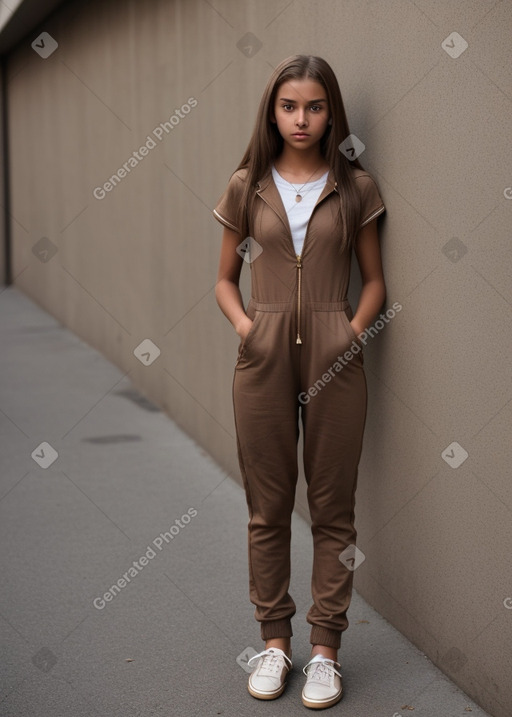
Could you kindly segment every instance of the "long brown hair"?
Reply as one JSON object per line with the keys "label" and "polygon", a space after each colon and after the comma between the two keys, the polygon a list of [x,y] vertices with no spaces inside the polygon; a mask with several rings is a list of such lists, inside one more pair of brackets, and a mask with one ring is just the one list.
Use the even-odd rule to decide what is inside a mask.
{"label": "long brown hair", "polygon": [[350,133],[338,81],[330,65],[321,57],[298,54],[285,59],[276,67],[268,81],[261,99],[252,136],[241,161],[236,170],[247,168],[247,174],[241,202],[238,208],[237,225],[242,228],[243,236],[249,236],[249,222],[255,198],[256,183],[263,177],[280,153],[284,142],[275,123],[271,123],[270,116],[274,109],[275,98],[281,83],[291,80],[311,79],[321,84],[325,89],[332,123],[327,128],[320,142],[321,153],[333,170],[340,197],[338,216],[338,226],[343,226],[342,239],[340,250],[351,247],[358,231],[360,218],[360,197],[351,170],[352,165],[364,170],[357,158],[351,161],[337,148]]}

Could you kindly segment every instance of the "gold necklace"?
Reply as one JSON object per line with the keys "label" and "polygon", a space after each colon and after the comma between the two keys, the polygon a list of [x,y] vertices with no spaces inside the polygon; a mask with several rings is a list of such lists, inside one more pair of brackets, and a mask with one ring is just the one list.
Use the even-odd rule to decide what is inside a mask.
{"label": "gold necklace", "polygon": [[[304,187],[310,180],[313,175],[317,172],[319,172],[317,168],[310,176],[302,186],[298,189],[290,182],[283,177],[279,171],[279,173],[282,178],[286,182],[292,186],[292,187],[296,193],[295,201],[298,202],[296,203],[301,202],[303,197],[300,193]],[[278,171],[277,168],[276,166],[276,171]]]}

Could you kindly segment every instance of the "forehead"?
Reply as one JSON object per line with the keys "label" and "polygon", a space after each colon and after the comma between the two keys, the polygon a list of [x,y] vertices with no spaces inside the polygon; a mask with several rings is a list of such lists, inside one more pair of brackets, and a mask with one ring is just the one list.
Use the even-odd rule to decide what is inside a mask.
{"label": "forehead", "polygon": [[309,78],[303,79],[295,79],[283,82],[278,89],[276,95],[277,101],[281,98],[292,99],[298,102],[309,102],[313,100],[327,99],[326,91],[322,85],[318,82]]}

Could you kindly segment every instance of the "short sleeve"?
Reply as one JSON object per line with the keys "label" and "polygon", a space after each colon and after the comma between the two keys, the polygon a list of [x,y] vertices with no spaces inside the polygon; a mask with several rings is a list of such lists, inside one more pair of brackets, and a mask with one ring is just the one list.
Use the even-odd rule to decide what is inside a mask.
{"label": "short sleeve", "polygon": [[381,197],[376,183],[369,173],[365,173],[357,177],[357,182],[361,196],[361,218],[360,229],[382,213],[386,211],[385,206]]}
{"label": "short sleeve", "polygon": [[244,182],[243,175],[247,171],[244,169],[237,171],[232,175],[224,192],[218,201],[213,211],[213,215],[220,223],[241,234],[241,231],[237,225],[237,213],[240,205],[244,187]]}

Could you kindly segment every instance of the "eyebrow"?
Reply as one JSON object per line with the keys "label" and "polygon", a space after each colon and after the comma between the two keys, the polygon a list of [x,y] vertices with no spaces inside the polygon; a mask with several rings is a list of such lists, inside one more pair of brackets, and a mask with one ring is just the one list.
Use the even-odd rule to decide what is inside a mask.
{"label": "eyebrow", "polygon": [[[297,101],[295,100],[284,98],[279,98],[279,101],[284,101],[290,103],[294,103]],[[326,102],[326,99],[315,99],[317,100],[312,100],[308,102],[310,103],[317,103]]]}

